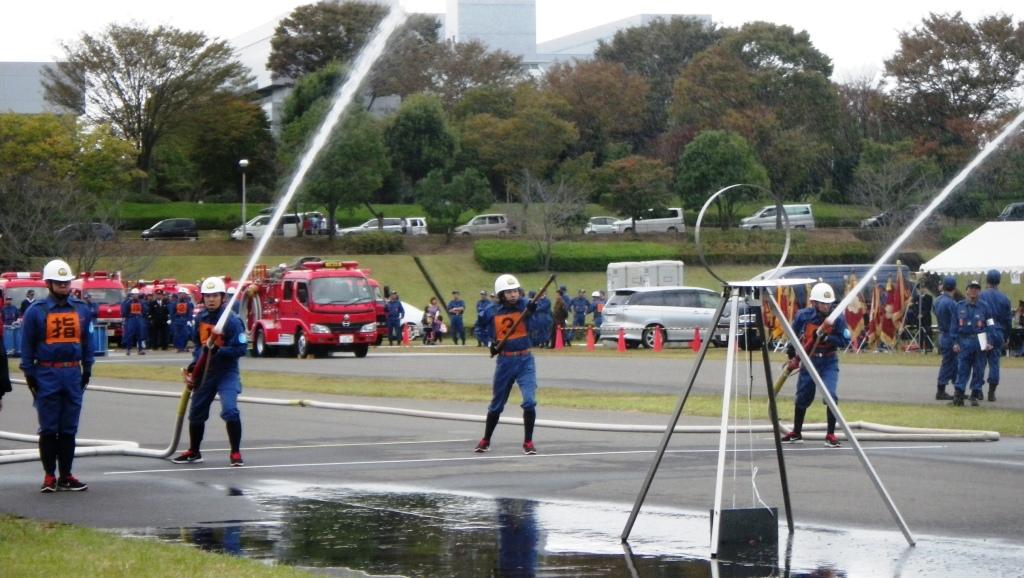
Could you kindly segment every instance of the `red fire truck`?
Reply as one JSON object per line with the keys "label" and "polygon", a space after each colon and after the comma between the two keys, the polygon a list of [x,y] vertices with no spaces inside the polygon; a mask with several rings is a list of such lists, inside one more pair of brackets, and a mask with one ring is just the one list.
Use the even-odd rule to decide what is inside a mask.
{"label": "red fire truck", "polygon": [[19,307],[26,298],[29,290],[34,291],[34,297],[36,301],[44,300],[48,295],[48,290],[46,284],[42,279],[42,272],[5,272],[0,275],[0,288],[5,298],[10,297],[14,306]]}
{"label": "red fire truck", "polygon": [[100,271],[93,272],[83,272],[69,284],[72,291],[79,291],[83,297],[87,293],[91,295],[92,302],[98,305],[97,323],[106,324],[106,331],[109,340],[119,342],[123,332],[123,320],[121,316],[121,305],[126,297],[126,292],[119,274],[110,275],[106,272]]}
{"label": "red fire truck", "polygon": [[255,269],[251,283],[243,293],[241,316],[249,332],[255,355],[269,357],[283,351],[305,358],[309,353],[322,358],[334,351],[354,352],[357,357],[365,357],[378,334],[375,290],[368,275],[353,261],[332,262],[310,261],[293,268],[278,268],[269,275],[265,265]]}

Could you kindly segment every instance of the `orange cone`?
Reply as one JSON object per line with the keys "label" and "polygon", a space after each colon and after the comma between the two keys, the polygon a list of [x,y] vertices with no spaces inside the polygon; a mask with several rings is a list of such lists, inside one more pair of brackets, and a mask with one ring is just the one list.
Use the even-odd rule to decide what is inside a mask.
{"label": "orange cone", "polygon": [[655,332],[653,340],[653,350],[656,352],[661,352],[663,349],[662,332],[659,328],[655,328]]}
{"label": "orange cone", "polygon": [[595,351],[595,338],[594,333],[593,326],[588,326],[586,337],[586,347],[587,351]]}
{"label": "orange cone", "polygon": [[699,351],[702,345],[702,341],[699,327],[695,328],[694,337],[691,343],[691,350],[695,352]]}
{"label": "orange cone", "polygon": [[626,352],[626,344],[624,332],[624,328],[620,328],[618,333],[617,346],[617,352]]}
{"label": "orange cone", "polygon": [[404,324],[403,327],[401,344],[404,346],[410,346],[410,328],[408,324]]}
{"label": "orange cone", "polygon": [[555,335],[555,341],[554,350],[560,350],[564,348],[563,328],[559,327],[560,328],[556,328]]}

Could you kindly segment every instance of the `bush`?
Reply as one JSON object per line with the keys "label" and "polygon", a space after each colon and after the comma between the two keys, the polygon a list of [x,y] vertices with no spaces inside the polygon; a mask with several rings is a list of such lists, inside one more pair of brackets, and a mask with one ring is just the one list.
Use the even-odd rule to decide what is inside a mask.
{"label": "bush", "polygon": [[542,266],[542,257],[539,246],[536,242],[512,240],[482,240],[474,243],[474,257],[484,270],[490,272],[514,272],[519,273],[540,271]]}
{"label": "bush", "polygon": [[341,238],[343,247],[346,252],[357,254],[386,254],[399,253],[404,251],[404,237],[400,234],[377,232],[363,234],[349,235]]}

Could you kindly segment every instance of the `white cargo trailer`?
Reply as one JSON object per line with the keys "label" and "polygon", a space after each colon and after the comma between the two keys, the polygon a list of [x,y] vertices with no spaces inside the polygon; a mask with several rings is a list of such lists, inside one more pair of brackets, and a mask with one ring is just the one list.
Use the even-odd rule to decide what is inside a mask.
{"label": "white cargo trailer", "polygon": [[683,261],[661,260],[652,261],[608,263],[606,278],[608,294],[617,289],[631,287],[680,286],[684,285],[684,265]]}

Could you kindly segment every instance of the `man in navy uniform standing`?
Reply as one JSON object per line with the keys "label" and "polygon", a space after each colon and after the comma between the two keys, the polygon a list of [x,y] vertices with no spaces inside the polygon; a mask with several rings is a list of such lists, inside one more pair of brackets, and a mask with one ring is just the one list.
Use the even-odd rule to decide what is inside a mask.
{"label": "man in navy uniform standing", "polygon": [[966,298],[958,303],[956,314],[948,330],[956,336],[953,347],[958,356],[958,369],[952,406],[963,406],[969,377],[971,390],[970,400],[972,406],[978,406],[983,396],[982,391],[984,364],[984,357],[992,348],[991,326],[995,324],[985,304],[978,299],[981,289],[980,281],[974,280],[967,285]]}
{"label": "man in navy uniform standing", "polygon": [[934,300],[933,308],[938,324],[939,332],[939,351],[941,359],[937,382],[936,400],[952,400],[953,398],[946,390],[947,384],[956,380],[958,355],[954,350],[953,345],[957,338],[955,334],[950,329],[956,316],[957,304],[954,295],[956,288],[956,281],[954,277],[946,276],[942,284],[942,291],[939,297]]}
{"label": "man in navy uniform standing", "polygon": [[1002,277],[998,270],[989,270],[986,276],[987,288],[980,293],[979,301],[985,304],[995,324],[991,327],[992,347],[984,356],[984,363],[988,365],[988,401],[992,402],[996,401],[995,391],[1000,381],[1000,363],[1004,348],[1011,333],[1013,313],[1009,299],[998,288]]}

